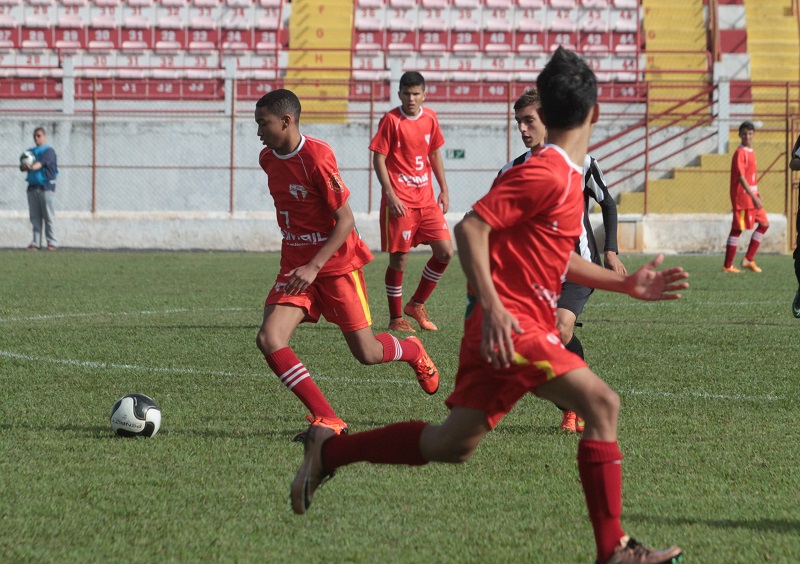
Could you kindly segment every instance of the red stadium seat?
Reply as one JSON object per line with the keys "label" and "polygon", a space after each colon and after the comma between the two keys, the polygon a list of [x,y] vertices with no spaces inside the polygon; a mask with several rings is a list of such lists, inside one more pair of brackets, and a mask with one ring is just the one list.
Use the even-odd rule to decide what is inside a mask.
{"label": "red stadium seat", "polygon": [[500,54],[513,52],[514,43],[514,34],[510,31],[484,31],[482,34],[482,40],[483,50],[488,54]]}
{"label": "red stadium seat", "polygon": [[470,5],[463,5],[461,6],[455,5],[450,11],[450,24],[453,30],[457,32],[476,32],[480,30],[482,26],[482,7],[479,5],[474,6]]}
{"label": "red stadium seat", "polygon": [[53,31],[54,48],[62,53],[73,53],[79,50],[87,47],[87,37],[85,28],[61,27],[56,27]]}
{"label": "red stadium seat", "polygon": [[481,42],[482,37],[480,31],[454,31],[450,33],[450,50],[454,53],[473,53],[478,52],[482,49]]}
{"label": "red stadium seat", "polygon": [[547,33],[543,31],[535,32],[529,32],[519,31],[515,33],[514,46],[516,53],[525,56],[530,56],[537,55],[544,52],[546,48]]}

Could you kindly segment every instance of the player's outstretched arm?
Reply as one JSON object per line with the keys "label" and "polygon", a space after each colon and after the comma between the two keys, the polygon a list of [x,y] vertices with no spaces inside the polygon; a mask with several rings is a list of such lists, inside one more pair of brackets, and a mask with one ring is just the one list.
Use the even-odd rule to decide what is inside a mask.
{"label": "player's outstretched arm", "polygon": [[594,288],[626,294],[637,299],[651,301],[678,299],[682,296],[677,291],[689,288],[689,283],[684,281],[689,275],[680,267],[675,267],[663,270],[656,270],[663,262],[663,254],[659,254],[655,259],[628,276],[603,268],[588,261],[573,252],[571,256],[567,275],[567,279],[572,282]]}

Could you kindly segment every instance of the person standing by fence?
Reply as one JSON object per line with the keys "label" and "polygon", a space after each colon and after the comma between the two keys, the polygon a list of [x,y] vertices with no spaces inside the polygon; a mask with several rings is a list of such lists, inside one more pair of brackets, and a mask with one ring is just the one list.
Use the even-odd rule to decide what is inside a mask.
{"label": "person standing by fence", "polygon": [[43,247],[42,234],[42,226],[44,222],[44,233],[48,250],[56,250],[58,243],[55,233],[54,220],[54,203],[55,181],[58,175],[57,158],[55,150],[47,142],[47,137],[44,128],[39,127],[34,130],[34,138],[35,146],[28,149],[35,157],[35,161],[31,164],[20,164],[20,170],[27,172],[27,195],[29,207],[29,215],[33,230],[32,242],[26,247],[30,250],[37,250]]}

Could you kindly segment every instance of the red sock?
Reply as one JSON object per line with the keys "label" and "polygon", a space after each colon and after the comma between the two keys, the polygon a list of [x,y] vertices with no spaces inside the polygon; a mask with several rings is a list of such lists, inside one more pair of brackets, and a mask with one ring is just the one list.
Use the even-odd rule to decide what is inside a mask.
{"label": "red sock", "polygon": [[424,268],[422,274],[419,284],[412,298],[415,302],[424,303],[430,296],[447,267],[449,263],[439,261],[439,260],[432,256]]}
{"label": "red sock", "polygon": [[754,260],[755,255],[760,245],[763,238],[764,234],[767,230],[769,226],[765,227],[759,224],[758,228],[753,233],[746,253],[745,258],[748,262]]}
{"label": "red sock", "polygon": [[404,272],[387,267],[385,278],[385,285],[388,302],[390,319],[402,317],[402,285]]}
{"label": "red sock", "polygon": [[622,511],[622,455],[616,441],[609,442],[587,439],[581,439],[579,443],[577,456],[579,472],[596,541],[598,562],[606,562],[609,558],[625,533],[621,526],[620,519]]}
{"label": "red sock", "polygon": [[375,336],[381,343],[383,347],[383,354],[382,363],[397,361],[402,361],[409,362],[415,360],[419,352],[419,347],[412,341],[400,340],[388,333],[381,333]]}
{"label": "red sock", "polygon": [[357,462],[369,462],[379,464],[409,465],[414,466],[424,465],[428,462],[420,453],[420,442],[422,431],[428,424],[422,421],[409,421],[389,425],[369,431],[347,435],[338,435],[331,438],[324,444],[322,452],[323,468],[330,472],[342,466]]}
{"label": "red sock", "polygon": [[265,356],[267,363],[283,384],[296,395],[314,417],[336,417],[336,413],[311,378],[306,368],[289,347],[285,347]]}
{"label": "red sock", "polygon": [[739,236],[741,233],[741,231],[731,231],[727,240],[726,245],[726,249],[724,267],[729,268],[731,267],[737,251],[738,245]]}

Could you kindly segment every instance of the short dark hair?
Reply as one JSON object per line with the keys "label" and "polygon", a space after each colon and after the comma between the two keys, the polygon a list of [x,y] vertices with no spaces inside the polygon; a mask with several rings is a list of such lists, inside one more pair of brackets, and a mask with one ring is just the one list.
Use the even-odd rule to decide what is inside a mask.
{"label": "short dark hair", "polygon": [[538,106],[542,103],[538,92],[535,88],[531,87],[526,89],[514,103],[513,107],[514,111],[531,106]]}
{"label": "short dark hair", "polygon": [[44,128],[42,127],[38,127],[34,130],[33,134],[35,137],[37,133],[40,132],[45,135],[46,135],[46,132]]}
{"label": "short dark hair", "polygon": [[399,84],[400,89],[406,87],[410,87],[421,86],[423,91],[425,90],[425,80],[422,74],[418,72],[414,71],[408,71],[403,74],[400,79]]}
{"label": "short dark hair", "polygon": [[593,72],[585,62],[575,53],[559,46],[537,79],[537,87],[541,101],[543,124],[549,129],[571,129],[581,125],[590,111],[597,104],[597,81]]}
{"label": "short dark hair", "polygon": [[743,121],[739,127],[739,134],[746,130],[753,131],[755,131],[755,126],[752,122],[748,121]]}
{"label": "short dark hair", "polygon": [[257,108],[265,107],[272,115],[281,116],[287,114],[291,115],[295,121],[299,123],[301,111],[301,104],[298,98],[292,91],[285,89],[276,89],[266,94],[260,98],[256,104]]}

